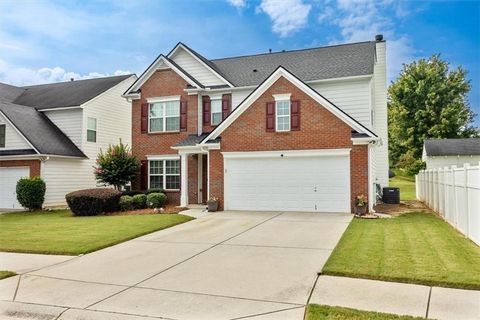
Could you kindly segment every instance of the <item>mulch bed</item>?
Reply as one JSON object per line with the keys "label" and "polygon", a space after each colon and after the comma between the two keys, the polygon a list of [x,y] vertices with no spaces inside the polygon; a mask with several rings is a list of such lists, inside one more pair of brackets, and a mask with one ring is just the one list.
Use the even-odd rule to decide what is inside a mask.
{"label": "mulch bed", "polygon": [[[154,212],[154,209],[147,208],[149,209],[143,209],[128,211],[121,211],[109,213],[108,215],[137,215],[156,214],[162,214],[159,212]],[[177,214],[182,211],[187,210],[187,208],[177,207],[179,206],[173,205],[165,205],[163,214]]]}
{"label": "mulch bed", "polygon": [[375,212],[392,215],[393,216],[398,216],[405,213],[412,212],[430,212],[430,209],[426,206],[422,202],[413,200],[407,201],[401,201],[400,204],[379,204],[374,207]]}

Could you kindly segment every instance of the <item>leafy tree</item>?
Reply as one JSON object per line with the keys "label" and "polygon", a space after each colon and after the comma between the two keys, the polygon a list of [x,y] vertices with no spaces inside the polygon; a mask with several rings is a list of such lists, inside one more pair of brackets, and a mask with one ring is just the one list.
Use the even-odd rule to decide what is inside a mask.
{"label": "leafy tree", "polygon": [[138,160],[133,156],[129,147],[120,141],[118,145],[110,145],[105,153],[101,150],[96,161],[97,165],[94,172],[97,180],[102,183],[113,185],[118,190],[120,189],[136,177],[140,164]]}
{"label": "leafy tree", "polygon": [[465,80],[466,72],[462,67],[452,70],[447,62],[441,59],[439,55],[433,55],[429,60],[423,59],[404,66],[397,80],[391,84],[388,90],[389,97],[388,110],[389,134],[389,151],[391,164],[396,165],[399,161],[403,163],[406,157],[418,162],[422,154],[424,140],[430,138],[454,138],[469,137],[477,135],[476,129],[471,126],[474,115],[468,104],[467,94],[471,87],[469,81]]}

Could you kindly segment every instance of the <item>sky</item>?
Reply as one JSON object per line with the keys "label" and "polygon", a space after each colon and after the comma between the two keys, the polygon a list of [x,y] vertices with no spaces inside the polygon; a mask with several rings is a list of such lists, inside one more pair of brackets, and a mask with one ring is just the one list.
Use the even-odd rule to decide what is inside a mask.
{"label": "sky", "polygon": [[[480,114],[480,1],[427,1],[361,0],[128,0],[76,0],[64,1],[42,0],[0,0],[0,82],[16,85],[26,85],[131,73],[141,74],[160,53],[167,54],[180,40],[209,59],[274,51],[298,49],[343,43],[373,40],[376,34],[383,34],[387,42],[387,64],[388,82],[394,81],[405,63],[439,54],[455,69],[460,66],[467,70],[472,89],[469,95],[469,102],[475,113]],[[476,116],[475,125],[480,128],[480,116]]]}

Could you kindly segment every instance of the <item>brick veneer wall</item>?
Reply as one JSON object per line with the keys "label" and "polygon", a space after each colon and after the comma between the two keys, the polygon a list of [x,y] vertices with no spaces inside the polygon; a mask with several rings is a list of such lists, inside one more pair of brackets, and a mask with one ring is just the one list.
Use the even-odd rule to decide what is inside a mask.
{"label": "brick veneer wall", "polygon": [[29,167],[30,169],[30,177],[39,176],[40,176],[41,172],[41,165],[39,160],[8,160],[6,161],[0,161],[0,167]]}
{"label": "brick veneer wall", "polygon": [[[368,147],[364,145],[353,145],[351,141],[351,128],[336,116],[313,100],[297,87],[283,77],[278,80],[260,97],[233,123],[221,134],[221,151],[210,151],[210,195],[220,197],[220,205],[223,209],[223,158],[220,152],[247,151],[286,150],[351,148],[350,160],[351,164],[351,192],[352,204],[357,194],[364,194],[368,197]],[[266,103],[274,101],[273,94],[284,94],[291,93],[291,100],[299,100],[301,104],[301,127],[299,131],[283,132],[266,132]]]}

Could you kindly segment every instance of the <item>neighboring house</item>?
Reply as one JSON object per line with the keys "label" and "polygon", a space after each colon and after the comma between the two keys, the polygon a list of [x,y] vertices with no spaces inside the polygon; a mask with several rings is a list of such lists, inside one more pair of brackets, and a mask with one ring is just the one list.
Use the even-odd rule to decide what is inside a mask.
{"label": "neighboring house", "polygon": [[0,209],[20,208],[15,192],[16,182],[23,176],[41,176],[46,183],[45,206],[61,205],[65,203],[65,194],[74,190],[96,187],[97,184],[93,173],[93,167],[100,149],[105,150],[109,144],[118,143],[120,138],[124,143],[131,144],[131,106],[120,95],[135,81],[136,75],[121,76],[21,87],[0,84]]}
{"label": "neighboring house", "polygon": [[426,162],[427,169],[442,168],[449,166],[455,165],[458,167],[462,167],[466,164],[474,165],[478,165],[480,161],[480,138],[466,138],[464,139],[433,139],[425,140],[423,149],[422,160]]}
{"label": "neighboring house", "polygon": [[165,189],[171,201],[181,205],[203,203],[210,198],[217,198],[221,208],[228,210],[258,210],[350,212],[355,197],[360,194],[368,195],[372,206],[376,184],[388,186],[388,153],[385,42],[380,35],[373,41],[300,50],[209,60],[182,43],[177,44],[169,54],[159,56],[123,95],[132,102],[132,136],[133,152],[142,162],[140,179],[134,182],[133,188],[161,187]]}

